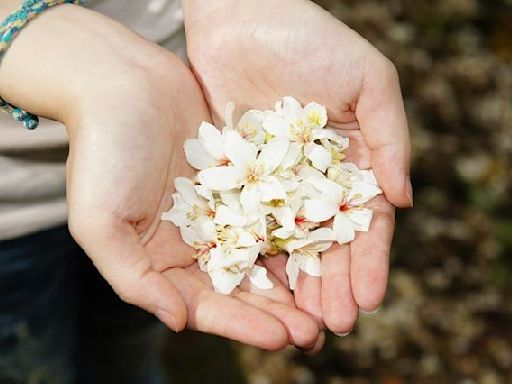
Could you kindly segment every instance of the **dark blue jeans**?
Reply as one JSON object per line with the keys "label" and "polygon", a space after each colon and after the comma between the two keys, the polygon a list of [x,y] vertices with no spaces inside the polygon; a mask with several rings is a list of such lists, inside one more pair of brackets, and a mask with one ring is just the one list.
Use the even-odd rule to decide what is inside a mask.
{"label": "dark blue jeans", "polygon": [[166,331],[155,318],[140,309],[122,302],[95,269],[90,261],[71,237],[65,226],[16,239],[0,242],[0,384],[27,383],[34,384],[45,383],[130,384],[163,383],[160,364],[160,353],[162,345],[166,338]]}

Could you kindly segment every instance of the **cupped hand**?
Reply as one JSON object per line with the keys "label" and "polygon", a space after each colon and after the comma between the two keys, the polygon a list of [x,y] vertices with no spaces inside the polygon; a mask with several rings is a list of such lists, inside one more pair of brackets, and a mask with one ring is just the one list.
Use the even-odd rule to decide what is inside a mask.
{"label": "cupped hand", "polygon": [[183,148],[184,140],[197,135],[197,129],[201,121],[211,119],[201,91],[192,74],[176,57],[155,47],[153,54],[159,57],[148,69],[127,69],[110,79],[83,102],[79,114],[70,123],[70,153],[67,166],[68,178],[69,223],[73,235],[120,297],[127,302],[141,307],[154,314],[170,328],[178,332],[185,327],[223,336],[266,349],[279,349],[291,343],[305,349],[316,349],[323,341],[318,326],[311,317],[296,309],[291,295],[274,276],[275,288],[268,291],[259,291],[246,282],[231,297],[214,293],[207,275],[198,268],[191,249],[183,243],[176,228],[169,222],[161,221],[161,213],[170,209],[174,177],[191,175],[191,170],[186,163]]}
{"label": "cupped hand", "polygon": [[[305,0],[228,0],[211,2],[207,5],[197,0],[185,0],[184,5],[187,39],[187,46],[192,67],[201,85],[215,122],[220,124],[226,102],[235,102],[241,111],[249,108],[268,109],[284,96],[293,96],[303,103],[314,101],[327,106],[330,126],[338,129],[351,140],[347,159],[362,168],[372,167],[385,195],[373,200],[369,205],[375,213],[369,232],[359,234],[351,244],[333,247],[322,255],[322,278],[300,275],[294,295],[298,307],[309,313],[335,333],[344,334],[352,329],[360,309],[369,312],[376,310],[382,302],[386,289],[390,248],[394,229],[394,206],[407,207],[412,205],[412,190],[409,177],[410,142],[405,113],[396,70],[391,62],[355,32],[313,3]],[[286,284],[284,269],[285,256],[269,259],[265,264]]]}

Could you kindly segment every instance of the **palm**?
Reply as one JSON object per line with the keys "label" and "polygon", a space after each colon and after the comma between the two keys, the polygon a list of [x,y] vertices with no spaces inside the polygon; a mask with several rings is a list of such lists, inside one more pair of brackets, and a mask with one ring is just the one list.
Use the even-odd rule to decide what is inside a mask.
{"label": "palm", "polygon": [[[275,278],[275,288],[266,292],[256,292],[247,282],[231,297],[214,293],[209,282],[209,277],[198,269],[190,248],[183,243],[174,225],[160,220],[161,213],[170,209],[174,177],[190,175],[193,170],[187,166],[182,147],[184,140],[195,135],[200,122],[210,117],[199,88],[188,70],[181,64],[174,62],[165,86],[159,85],[160,91],[153,100],[157,103],[140,107],[141,97],[131,97],[132,92],[123,92],[94,106],[94,124],[86,118],[81,122],[82,128],[71,140],[71,150],[68,165],[68,194],[70,209],[70,226],[74,234],[100,271],[124,300],[142,307],[155,314],[171,328],[179,331],[185,324],[190,328],[221,335],[267,349],[282,348],[290,342],[305,348],[313,347],[319,335],[318,327],[310,317],[291,306],[293,298]],[[171,104],[164,100],[175,100]]]}
{"label": "palm", "polygon": [[[326,105],[330,119],[329,124],[343,131],[352,140],[347,159],[364,168],[372,167],[389,200],[398,205],[407,205],[407,197],[403,197],[404,169],[391,169],[390,165],[406,168],[407,146],[401,148],[385,148],[387,131],[380,129],[387,124],[400,125],[404,141],[408,140],[399,87],[388,61],[364,40],[326,12],[307,1],[281,1],[260,2],[240,1],[245,4],[231,9],[230,19],[240,21],[228,23],[218,16],[222,13],[217,10],[207,15],[208,23],[195,20],[187,23],[187,40],[191,63],[201,84],[215,121],[221,122],[223,109],[227,102],[233,101],[243,110],[250,108],[268,109],[284,96],[294,96],[303,103],[315,101]],[[360,233],[354,242],[325,252],[322,258],[323,279],[303,275],[299,277],[295,298],[298,307],[310,313],[336,333],[349,332],[358,316],[358,307],[368,311],[374,310],[381,302],[386,288],[389,252],[394,225],[394,209],[388,200],[381,196],[369,204],[374,211],[374,220],[368,233]],[[266,264],[285,284],[284,257],[266,260]],[[403,178],[396,182],[397,176]]]}

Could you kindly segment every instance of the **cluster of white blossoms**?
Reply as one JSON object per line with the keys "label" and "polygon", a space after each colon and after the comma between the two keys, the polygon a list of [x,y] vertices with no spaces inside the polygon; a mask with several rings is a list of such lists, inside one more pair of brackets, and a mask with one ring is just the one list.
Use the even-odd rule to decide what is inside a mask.
{"label": "cluster of white blossoms", "polygon": [[341,244],[353,241],[356,231],[368,231],[373,212],[363,205],[381,192],[371,170],[360,170],[354,164],[343,161],[350,141],[327,127],[327,113],[325,107],[316,103],[310,103],[303,107],[293,97],[286,97],[276,104],[274,111],[251,110],[245,113],[237,124],[233,123],[234,104],[230,103],[226,108],[226,126],[221,131],[211,124],[204,121],[199,128],[198,138],[187,140],[184,147],[188,163],[199,171],[192,179],[181,177],[175,178],[174,206],[162,215],[162,219],[171,221],[179,228],[183,240],[197,251],[196,257],[201,269],[208,273],[217,292],[228,294],[247,276],[256,287],[263,289],[273,288],[266,269],[256,263],[259,257],[268,257],[283,253],[288,255],[286,269],[291,290],[295,288],[299,270],[314,276],[321,276],[320,253],[328,249],[335,241]]}

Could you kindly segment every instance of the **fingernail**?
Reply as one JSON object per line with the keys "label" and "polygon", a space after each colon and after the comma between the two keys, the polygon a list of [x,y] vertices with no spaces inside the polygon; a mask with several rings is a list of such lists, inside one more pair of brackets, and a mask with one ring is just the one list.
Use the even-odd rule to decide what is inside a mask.
{"label": "fingernail", "polygon": [[413,190],[412,183],[410,177],[411,176],[406,176],[406,191],[405,191],[407,198],[408,198],[410,207],[413,207]]}
{"label": "fingernail", "polygon": [[174,331],[177,332],[177,324],[175,318],[168,312],[164,310],[160,309],[155,312],[155,316],[163,323]]}
{"label": "fingernail", "polygon": [[338,333],[334,332],[335,335],[339,337],[344,337],[348,336],[351,332],[349,330],[348,332],[342,333]]}
{"label": "fingernail", "polygon": [[376,313],[380,310],[380,306],[375,309],[376,310],[370,311],[366,311],[360,308],[359,307],[359,312],[364,315],[372,315]]}

